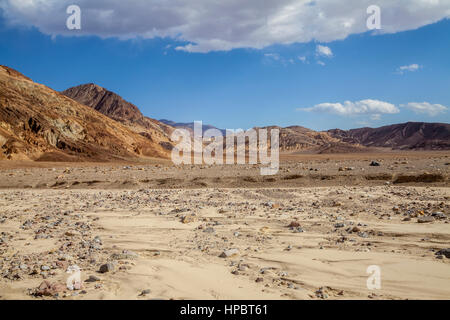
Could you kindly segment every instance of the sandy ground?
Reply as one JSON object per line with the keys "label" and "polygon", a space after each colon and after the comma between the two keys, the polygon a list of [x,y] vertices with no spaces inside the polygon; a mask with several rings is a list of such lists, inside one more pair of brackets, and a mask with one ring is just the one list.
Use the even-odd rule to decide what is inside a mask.
{"label": "sandy ground", "polygon": [[[432,183],[436,186],[449,186],[448,175],[450,171],[450,152],[394,152],[390,153],[318,155],[282,155],[279,172],[273,176],[260,176],[261,165],[227,165],[219,166],[197,165],[185,165],[175,166],[168,160],[155,160],[143,162],[123,163],[69,163],[23,162],[0,161],[0,189],[44,189],[48,188],[59,189],[132,189],[209,188],[213,187],[224,188],[260,188],[360,185],[383,185],[387,183],[418,186],[426,186]],[[369,166],[372,161],[378,162],[381,166]]]}
{"label": "sandy ground", "polygon": [[[172,167],[169,163],[107,164],[0,163],[0,299],[450,299],[450,252],[439,251],[450,247],[450,190],[448,184],[449,152],[380,155],[298,156],[284,158],[279,174],[272,177],[260,177],[258,166],[232,166],[220,167],[194,166]],[[81,268],[83,288],[72,291],[65,288],[67,266],[76,264]],[[381,272],[381,289],[367,289],[367,267],[377,265]],[[378,167],[368,166],[372,159],[381,163]],[[46,280],[52,288],[47,290],[40,284]],[[109,270],[103,273],[99,271],[105,263]]]}

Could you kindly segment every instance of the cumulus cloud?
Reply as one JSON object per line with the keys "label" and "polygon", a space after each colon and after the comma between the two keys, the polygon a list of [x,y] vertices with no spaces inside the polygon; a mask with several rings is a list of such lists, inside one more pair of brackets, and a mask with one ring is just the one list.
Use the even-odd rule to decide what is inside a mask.
{"label": "cumulus cloud", "polygon": [[[0,8],[7,22],[14,25],[25,25],[37,27],[41,32],[52,35],[96,35],[102,37],[117,37],[124,39],[139,37],[145,38],[166,37],[185,43],[175,49],[193,52],[204,52],[230,50],[236,48],[253,48],[260,49],[271,45],[309,42],[313,40],[324,43],[345,38],[349,35],[368,31],[366,26],[367,14],[366,10],[374,0],[264,0],[231,0],[221,1],[199,0],[79,0],[75,2],[82,10],[82,29],[76,31],[66,30],[66,9],[74,0],[0,0]],[[414,29],[450,17],[450,0],[412,0],[404,1],[378,0],[382,15],[382,32],[391,33]]]}
{"label": "cumulus cloud", "polygon": [[427,102],[418,103],[416,102],[412,102],[402,106],[407,108],[418,114],[427,114],[430,116],[436,116],[443,113],[447,112],[448,109],[449,108],[440,104],[431,104]]}
{"label": "cumulus cloud", "polygon": [[403,74],[403,73],[408,71],[409,72],[413,72],[418,70],[422,67],[417,64],[412,64],[410,65],[400,66],[397,70],[397,71],[399,74]]}
{"label": "cumulus cloud", "polygon": [[366,100],[356,101],[357,102],[346,101],[342,104],[343,103],[321,103],[309,108],[301,108],[296,110],[303,111],[323,113],[328,113],[335,114],[343,116],[362,115],[373,115],[373,119],[378,120],[381,114],[393,114],[401,112],[396,106],[390,103],[377,100],[367,99]]}
{"label": "cumulus cloud", "polygon": [[321,56],[327,57],[329,58],[333,56],[333,52],[332,51],[329,47],[321,45],[317,45],[316,48],[316,53]]}

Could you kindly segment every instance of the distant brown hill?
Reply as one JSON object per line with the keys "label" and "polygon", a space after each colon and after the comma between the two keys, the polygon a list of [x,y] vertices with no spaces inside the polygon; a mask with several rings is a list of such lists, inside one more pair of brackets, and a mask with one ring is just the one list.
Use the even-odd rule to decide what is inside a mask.
{"label": "distant brown hill", "polygon": [[284,128],[275,126],[267,127],[269,129],[276,128],[280,130],[280,150],[286,152],[298,152],[321,153],[337,153],[370,151],[369,149],[356,143],[350,143],[344,142],[339,139],[332,136],[327,132],[319,132],[300,126],[292,126]]}
{"label": "distant brown hill", "polygon": [[102,161],[134,158],[143,156],[162,157],[167,157],[167,151],[157,143],[153,142],[130,130],[123,125],[86,106],[75,101],[41,84],[36,83],[13,69],[0,65],[0,159],[62,160],[66,161],[77,160],[85,160]]}
{"label": "distant brown hill", "polygon": [[440,123],[409,122],[407,123],[390,125],[377,128],[363,128],[347,130],[334,129],[327,131],[330,135],[344,142],[352,144],[360,144],[369,147],[385,147],[394,149],[409,150],[450,150],[450,124]]}
{"label": "distant brown hill", "polygon": [[78,102],[94,109],[114,120],[119,121],[133,131],[140,134],[153,142],[158,143],[169,151],[172,147],[170,139],[170,135],[174,129],[171,126],[151,118],[145,117],[135,105],[125,100],[117,94],[95,84],[91,83],[69,88],[61,93]]}
{"label": "distant brown hill", "polygon": [[[281,127],[277,126],[263,127],[269,131],[273,129],[278,129],[280,133],[280,151],[288,153],[307,153],[320,154],[372,152],[381,152],[387,149],[418,150],[450,150],[450,124],[428,123],[411,123],[398,124],[377,128],[364,128],[348,130],[348,131],[337,129],[319,132],[300,126]],[[174,126],[190,128],[185,124],[175,124]]]}

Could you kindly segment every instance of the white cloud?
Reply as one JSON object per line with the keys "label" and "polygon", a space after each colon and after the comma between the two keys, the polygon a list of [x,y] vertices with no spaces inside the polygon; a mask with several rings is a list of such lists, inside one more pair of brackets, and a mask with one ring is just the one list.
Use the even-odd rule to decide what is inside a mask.
{"label": "white cloud", "polygon": [[279,53],[266,53],[262,56],[264,56],[263,63],[265,63],[270,64],[275,62],[284,66],[294,65],[299,60],[307,64],[306,60],[306,56],[304,60],[302,59],[297,59],[286,57],[281,56]]}
{"label": "white cloud", "polygon": [[342,116],[363,115],[372,115],[376,118],[372,120],[379,120],[382,114],[393,114],[401,112],[396,106],[390,103],[377,100],[365,99],[367,100],[356,101],[358,102],[345,101],[343,104],[339,103],[321,103],[309,108],[301,108],[296,110],[303,111],[325,113],[337,114]]}
{"label": "white cloud", "polygon": [[280,55],[276,53],[267,53],[263,55],[266,57],[277,61],[280,60]]}
{"label": "white cloud", "polygon": [[[101,37],[117,37],[124,39],[139,37],[145,38],[168,37],[188,43],[184,45],[180,45],[175,49],[193,52],[203,52],[229,50],[236,48],[254,48],[259,49],[276,44],[306,43],[313,40],[324,43],[345,38],[352,34],[367,32],[366,21],[368,17],[366,10],[374,0],[264,0],[226,0],[221,1],[201,0],[81,0],[74,1],[82,10],[82,29],[76,31],[66,30],[66,9],[74,0],[0,0],[0,6],[8,23],[14,24],[34,26],[44,33],[51,35],[97,35]],[[382,32],[391,33],[414,29],[450,17],[450,0],[412,0],[404,1],[378,0],[377,4],[382,8]]]}
{"label": "white cloud", "polygon": [[317,64],[322,65],[320,66],[324,66],[327,65],[323,62],[319,60],[318,62],[317,60]]}
{"label": "white cloud", "polygon": [[401,66],[399,69],[402,71],[415,71],[419,69],[419,65],[417,64],[411,64],[413,65],[405,66]]}
{"label": "white cloud", "polygon": [[307,60],[305,56],[298,56],[298,60],[303,61],[301,62],[306,63]]}
{"label": "white cloud", "polygon": [[327,57],[329,58],[333,56],[333,52],[332,51],[329,47],[320,45],[317,45],[316,48],[316,53],[321,56]]}
{"label": "white cloud", "polygon": [[422,67],[417,64],[412,64],[410,65],[401,66],[397,69],[397,73],[402,74],[407,71],[412,72],[414,72],[420,69]]}
{"label": "white cloud", "polygon": [[412,102],[401,106],[407,108],[418,114],[427,114],[430,116],[436,116],[443,113],[446,113],[448,109],[449,108],[440,104],[431,104],[427,102],[418,103],[416,102]]}

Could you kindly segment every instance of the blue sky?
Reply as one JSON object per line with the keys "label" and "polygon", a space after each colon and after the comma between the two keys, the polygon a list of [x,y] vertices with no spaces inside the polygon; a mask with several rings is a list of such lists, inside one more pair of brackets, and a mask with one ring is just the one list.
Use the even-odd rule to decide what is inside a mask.
{"label": "blue sky", "polygon": [[140,108],[149,117],[184,122],[199,120],[223,128],[247,128],[255,126],[276,125],[284,126],[299,125],[318,130],[337,128],[347,129],[365,126],[377,127],[382,125],[409,121],[450,122],[450,19],[445,19],[410,30],[374,35],[370,32],[357,32],[332,41],[309,41],[280,44],[274,41],[260,47],[252,44],[217,50],[208,48],[202,52],[180,49],[193,41],[188,38],[169,36],[135,36],[131,37],[105,36],[98,32],[76,36],[49,31],[37,23],[11,23],[11,14],[0,10],[0,64],[7,65],[56,90],[61,90],[81,84],[93,82],[117,93]]}

